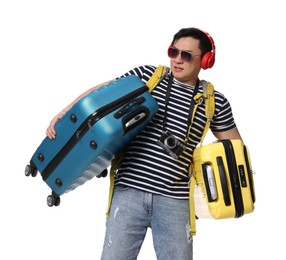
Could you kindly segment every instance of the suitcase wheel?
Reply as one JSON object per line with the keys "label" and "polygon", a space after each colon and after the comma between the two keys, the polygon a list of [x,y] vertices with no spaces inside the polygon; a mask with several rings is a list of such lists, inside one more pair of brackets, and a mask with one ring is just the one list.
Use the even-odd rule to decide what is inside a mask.
{"label": "suitcase wheel", "polygon": [[59,206],[60,204],[60,197],[54,194],[50,195],[47,197],[47,205],[50,207],[55,206]]}
{"label": "suitcase wheel", "polygon": [[31,175],[32,177],[36,177],[37,173],[37,169],[36,168],[31,166],[32,165],[27,165],[25,168],[25,176],[27,176],[27,177]]}
{"label": "suitcase wheel", "polygon": [[102,171],[97,177],[97,178],[106,177],[108,174],[108,170],[106,169]]}

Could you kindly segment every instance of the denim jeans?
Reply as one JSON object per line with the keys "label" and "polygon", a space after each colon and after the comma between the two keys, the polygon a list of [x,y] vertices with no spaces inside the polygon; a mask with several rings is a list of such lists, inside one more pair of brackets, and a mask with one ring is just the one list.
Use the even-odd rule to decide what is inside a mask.
{"label": "denim jeans", "polygon": [[159,195],[149,193],[127,187],[119,186],[115,188],[109,217],[106,222],[106,232],[101,260],[136,260],[138,255],[146,234],[148,228],[151,228],[152,232],[153,243],[156,254],[158,260],[193,260],[193,240],[189,233],[189,204],[188,200],[181,200],[169,198]]}

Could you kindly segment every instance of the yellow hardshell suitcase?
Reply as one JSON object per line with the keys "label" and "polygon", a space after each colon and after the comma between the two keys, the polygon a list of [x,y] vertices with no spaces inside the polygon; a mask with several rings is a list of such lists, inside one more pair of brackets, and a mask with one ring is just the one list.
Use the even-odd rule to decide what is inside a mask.
{"label": "yellow hardshell suitcase", "polygon": [[248,148],[241,140],[220,140],[213,143],[199,147],[194,151],[193,158],[195,179],[197,184],[194,197],[197,216],[203,218],[213,218],[217,219],[230,218],[237,218],[254,211],[255,193],[252,168]]}

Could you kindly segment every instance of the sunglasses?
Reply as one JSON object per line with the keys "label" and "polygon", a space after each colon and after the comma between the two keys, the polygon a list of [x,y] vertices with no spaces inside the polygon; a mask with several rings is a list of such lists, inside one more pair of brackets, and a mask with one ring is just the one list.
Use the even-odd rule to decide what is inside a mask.
{"label": "sunglasses", "polygon": [[200,55],[193,55],[190,53],[186,51],[181,51],[173,46],[171,45],[168,49],[168,54],[169,58],[175,59],[180,54],[183,61],[186,62],[190,62],[193,57],[198,56]]}

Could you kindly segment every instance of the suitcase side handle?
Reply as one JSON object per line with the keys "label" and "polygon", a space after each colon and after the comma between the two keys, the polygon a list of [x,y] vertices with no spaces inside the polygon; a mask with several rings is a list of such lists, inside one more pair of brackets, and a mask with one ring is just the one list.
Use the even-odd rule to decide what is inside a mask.
{"label": "suitcase side handle", "polygon": [[122,119],[122,123],[124,131],[124,134],[133,129],[138,125],[145,121],[150,115],[150,110],[146,107],[143,106],[138,108],[134,111],[127,115]]}
{"label": "suitcase side handle", "polygon": [[212,168],[209,164],[202,164],[203,176],[205,184],[206,191],[207,193],[208,201],[211,202],[215,201],[217,198],[217,191],[215,179],[214,174]]}
{"label": "suitcase side handle", "polygon": [[230,206],[231,204],[227,182],[225,169],[223,163],[222,157],[221,156],[217,156],[216,159],[220,177],[222,188],[224,200],[226,206]]}

